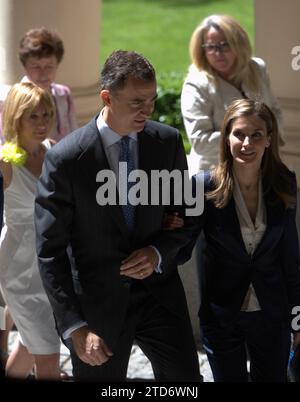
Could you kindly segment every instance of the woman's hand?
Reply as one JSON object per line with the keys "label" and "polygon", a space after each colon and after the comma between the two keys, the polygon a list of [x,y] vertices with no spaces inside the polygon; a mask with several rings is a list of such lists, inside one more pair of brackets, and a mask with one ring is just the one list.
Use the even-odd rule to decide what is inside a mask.
{"label": "woman's hand", "polygon": [[166,230],[173,230],[178,229],[184,226],[184,221],[181,217],[180,219],[178,212],[175,212],[171,214],[165,214],[163,222],[163,229]]}

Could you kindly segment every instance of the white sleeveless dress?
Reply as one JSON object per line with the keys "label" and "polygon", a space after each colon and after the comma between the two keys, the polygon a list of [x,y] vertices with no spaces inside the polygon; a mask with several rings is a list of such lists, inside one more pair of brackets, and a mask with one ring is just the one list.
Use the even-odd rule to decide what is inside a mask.
{"label": "white sleeveless dress", "polygon": [[[42,284],[39,272],[36,252],[34,218],[34,205],[37,183],[38,179],[28,170],[24,167],[17,167],[12,165],[12,180],[4,195],[4,212],[6,227],[0,249],[0,280],[3,296],[19,333],[22,342],[31,354],[47,354],[58,353],[60,348],[60,341],[56,329],[52,310]],[[43,144],[47,149],[51,147],[49,140],[45,140]]]}

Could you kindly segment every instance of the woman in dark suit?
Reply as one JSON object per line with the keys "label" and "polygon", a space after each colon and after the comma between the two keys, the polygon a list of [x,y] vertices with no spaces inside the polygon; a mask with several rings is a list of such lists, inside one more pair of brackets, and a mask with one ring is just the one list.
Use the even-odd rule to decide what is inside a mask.
{"label": "woman in dark suit", "polygon": [[[205,205],[204,212],[200,217],[186,219],[185,227],[193,239],[187,248],[182,249],[180,258],[186,260],[200,231],[203,230],[207,242],[204,254],[204,265],[201,269],[201,305],[199,313],[205,348],[215,381],[231,381],[244,382],[248,381],[247,368],[247,351],[250,359],[250,373],[251,381],[286,381],[286,376],[290,345],[291,322],[293,308],[300,305],[300,280],[298,238],[295,220],[296,208],[296,183],[295,176],[281,161],[278,150],[278,130],[276,120],[272,112],[265,104],[251,100],[244,99],[232,102],[225,115],[221,132],[220,163],[214,170],[205,173]],[[294,346],[300,342],[300,333],[294,333]]]}

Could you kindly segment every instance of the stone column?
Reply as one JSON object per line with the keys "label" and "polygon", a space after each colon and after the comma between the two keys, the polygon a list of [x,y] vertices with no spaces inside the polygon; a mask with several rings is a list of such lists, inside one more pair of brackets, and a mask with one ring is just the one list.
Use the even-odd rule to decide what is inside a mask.
{"label": "stone column", "polygon": [[100,10],[101,0],[0,0],[0,84],[12,84],[20,80],[24,72],[17,56],[18,42],[25,32],[31,28],[44,26],[58,31],[63,39],[65,48],[65,55],[59,67],[56,81],[70,86],[74,98],[78,120],[80,125],[86,122],[98,111],[100,106],[99,91],[100,55]]}
{"label": "stone column", "polygon": [[[300,26],[299,22],[300,8],[300,4],[299,0],[255,0],[255,39],[256,55],[261,57],[266,61],[275,95],[279,98],[283,112],[286,143],[282,152],[283,159],[288,166],[296,172],[298,184],[298,190],[300,187]],[[298,192],[297,221],[298,231],[300,235],[300,189]]]}
{"label": "stone column", "polygon": [[286,0],[283,2],[280,0],[255,0],[255,41],[256,55],[263,58],[266,61],[275,95],[279,98],[284,116],[284,124],[286,139],[286,144],[283,150],[283,157],[286,163],[296,171],[298,177],[300,177],[300,56],[297,62],[297,54],[300,55],[300,29],[299,19],[300,11],[300,2],[297,0]]}

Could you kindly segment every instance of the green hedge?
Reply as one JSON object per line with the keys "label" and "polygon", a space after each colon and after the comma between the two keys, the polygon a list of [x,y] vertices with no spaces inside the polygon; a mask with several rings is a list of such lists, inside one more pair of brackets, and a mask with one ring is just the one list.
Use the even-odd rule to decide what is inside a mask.
{"label": "green hedge", "polygon": [[190,147],[191,147],[186,135],[182,118],[180,104],[180,98],[181,92],[184,76],[182,73],[174,72],[161,74],[157,78],[157,98],[155,106],[155,110],[153,114],[153,119],[160,122],[171,126],[177,128],[180,132],[182,136],[186,153],[190,152]]}

